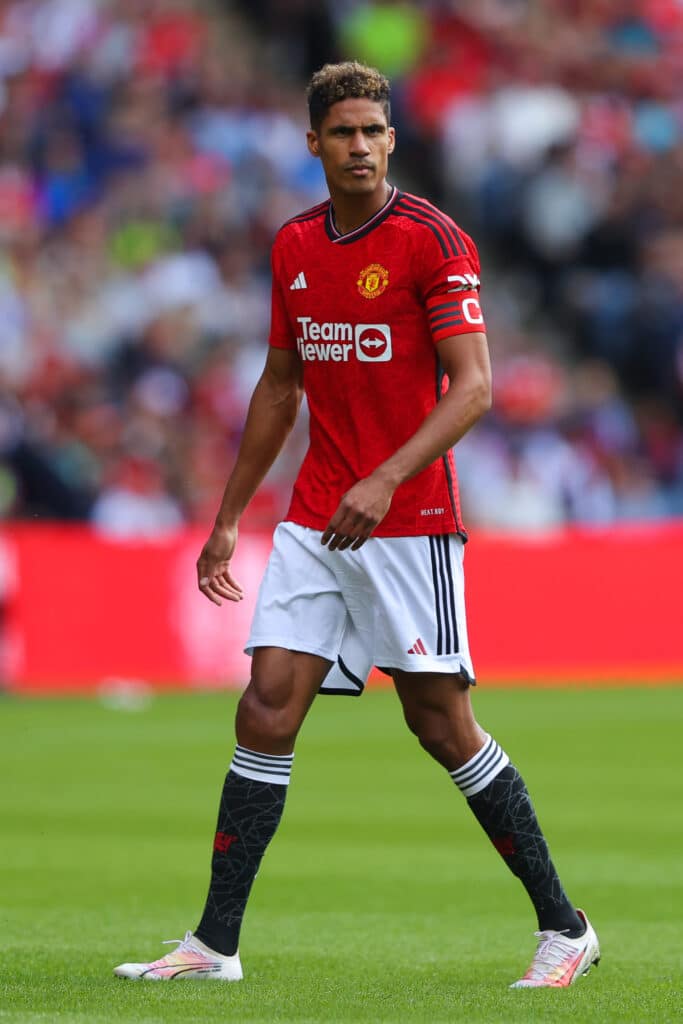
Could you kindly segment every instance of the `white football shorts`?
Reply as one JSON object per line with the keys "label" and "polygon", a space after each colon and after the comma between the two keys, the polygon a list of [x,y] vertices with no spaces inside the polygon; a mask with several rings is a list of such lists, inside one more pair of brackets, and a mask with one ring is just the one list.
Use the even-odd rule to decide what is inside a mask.
{"label": "white football shorts", "polygon": [[274,531],[273,548],[260,586],[252,626],[245,650],[251,656],[256,647],[273,646],[318,655],[333,663],[320,692],[360,695],[373,664],[384,670],[395,668],[410,672],[464,673],[474,683],[474,674],[469,651],[464,600],[463,541],[457,534],[387,538],[370,537],[359,550],[331,551],[321,544],[321,531],[284,521]]}

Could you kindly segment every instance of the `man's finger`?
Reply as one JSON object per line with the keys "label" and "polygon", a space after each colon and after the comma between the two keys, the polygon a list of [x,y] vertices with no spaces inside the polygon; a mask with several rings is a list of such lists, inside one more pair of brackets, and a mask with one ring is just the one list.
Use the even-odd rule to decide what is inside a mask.
{"label": "man's finger", "polygon": [[243,592],[243,585],[231,575],[228,567],[221,568],[219,564],[212,569],[208,567],[199,565],[197,566],[198,584],[201,587],[210,585],[212,581],[220,580],[223,585],[227,585],[239,592]]}
{"label": "man's finger", "polygon": [[217,579],[211,583],[211,589],[216,593],[231,600],[238,601],[242,599],[243,595],[241,591],[236,589],[228,584]]}
{"label": "man's finger", "polygon": [[228,573],[224,573],[222,577],[226,585],[230,587],[240,594],[244,594],[244,589],[242,585]]}
{"label": "man's finger", "polygon": [[342,502],[322,535],[320,542],[324,545],[328,544],[332,538],[336,538],[334,545],[330,544],[330,549],[334,550],[338,547],[340,540],[348,536],[354,537],[357,526],[366,520],[366,515],[351,508],[344,507]]}
{"label": "man's finger", "polygon": [[199,583],[199,589],[215,603],[220,604],[219,596],[235,602],[241,601],[244,595],[242,590],[239,586],[234,586],[232,582],[220,577],[209,577],[205,576],[200,578]]}
{"label": "man's finger", "polygon": [[329,550],[333,551],[336,550],[343,550],[355,538],[349,537],[346,533],[340,532],[336,532],[328,546]]}
{"label": "man's finger", "polygon": [[351,546],[357,538],[352,536],[347,536],[338,544],[338,550],[345,550]]}

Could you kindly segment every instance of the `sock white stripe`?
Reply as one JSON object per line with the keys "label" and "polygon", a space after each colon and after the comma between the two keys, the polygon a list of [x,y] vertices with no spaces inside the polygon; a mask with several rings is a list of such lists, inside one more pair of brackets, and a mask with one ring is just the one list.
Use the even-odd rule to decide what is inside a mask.
{"label": "sock white stripe", "polygon": [[491,748],[488,752],[485,757],[481,758],[476,767],[467,773],[466,777],[460,777],[454,779],[460,788],[469,787],[474,784],[495,765],[498,761],[502,752],[498,744],[494,742]]}
{"label": "sock white stripe", "polygon": [[251,780],[285,786],[289,784],[294,755],[269,755],[249,750],[238,745],[235,750],[229,769],[241,776]]}
{"label": "sock white stripe", "polygon": [[286,755],[273,755],[263,754],[237,745],[235,749],[235,755],[259,764],[270,764],[274,766],[288,765],[291,766],[294,758],[294,754]]}
{"label": "sock white stripe", "polygon": [[236,752],[234,755],[234,760],[246,766],[258,769],[289,772],[292,766],[291,763],[279,764],[275,764],[271,762],[262,762],[250,757],[246,757]]}
{"label": "sock white stripe", "polygon": [[483,746],[464,766],[450,773],[452,777],[457,784],[464,783],[466,784],[472,774],[476,774],[484,761],[489,758],[492,752],[495,753],[495,746],[498,746],[490,735],[488,737]]}
{"label": "sock white stripe", "polygon": [[275,774],[280,774],[289,775],[291,772],[291,764],[285,765],[276,765],[269,763],[263,763],[251,758],[246,758],[235,752],[233,759],[234,763],[245,768],[249,768],[256,771],[264,771],[271,772]]}
{"label": "sock white stripe", "polygon": [[472,797],[487,787],[500,773],[510,762],[509,758],[501,748],[497,746],[497,758],[486,771],[468,785],[461,787],[461,790],[466,797]]}
{"label": "sock white stripe", "polygon": [[474,757],[459,769],[449,773],[465,797],[470,798],[485,789],[509,763],[509,757],[491,736]]}
{"label": "sock white stripe", "polygon": [[290,776],[282,776],[241,767],[232,763],[230,769],[236,774],[244,778],[254,781],[284,786],[288,786],[290,781]]}

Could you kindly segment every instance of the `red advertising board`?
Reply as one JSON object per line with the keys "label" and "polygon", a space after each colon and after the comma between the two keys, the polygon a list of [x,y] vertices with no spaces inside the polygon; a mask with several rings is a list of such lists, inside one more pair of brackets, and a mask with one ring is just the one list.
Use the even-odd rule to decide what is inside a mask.
{"label": "red advertising board", "polygon": [[[4,684],[21,692],[90,690],[110,678],[140,680],[155,686],[242,686],[248,678],[249,660],[242,652],[260,579],[270,548],[270,535],[248,532],[241,534],[233,569],[246,590],[243,602],[214,607],[196,589],[194,563],[205,537],[191,530],[160,541],[139,543],[106,539],[84,528],[10,523],[0,533],[0,586],[3,595],[2,664]],[[683,680],[683,611],[678,590],[683,573],[683,524],[595,531],[576,530],[535,537],[475,534],[467,546],[466,563],[469,632],[475,667],[481,682],[548,684],[565,680],[642,683]]]}

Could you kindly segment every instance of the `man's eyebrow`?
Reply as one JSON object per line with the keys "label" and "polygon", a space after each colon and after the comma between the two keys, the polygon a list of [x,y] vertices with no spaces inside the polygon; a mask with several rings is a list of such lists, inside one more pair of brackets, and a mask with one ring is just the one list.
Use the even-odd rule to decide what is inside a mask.
{"label": "man's eyebrow", "polygon": [[332,126],[328,129],[331,133],[338,132],[351,132],[356,130],[359,128],[363,131],[374,129],[386,130],[387,126],[381,122],[371,122],[367,124],[357,125],[340,124]]}

